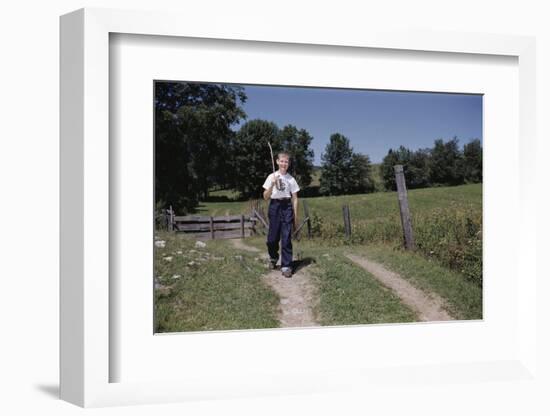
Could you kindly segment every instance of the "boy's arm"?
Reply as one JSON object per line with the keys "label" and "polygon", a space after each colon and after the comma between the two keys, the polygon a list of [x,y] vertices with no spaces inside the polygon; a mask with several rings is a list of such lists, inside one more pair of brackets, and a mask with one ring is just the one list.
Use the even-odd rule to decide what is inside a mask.
{"label": "boy's arm", "polygon": [[264,200],[266,200],[266,201],[270,199],[274,185],[273,183],[270,187],[264,190],[263,195]]}
{"label": "boy's arm", "polygon": [[[271,181],[271,185],[267,188],[264,190],[263,195],[264,200],[269,200],[271,196],[273,189],[275,186],[277,179],[278,181],[279,175],[276,173],[274,173],[272,178]],[[270,175],[266,181],[267,184],[267,182],[272,175]],[[264,186],[266,186],[265,183]]]}
{"label": "boy's arm", "polygon": [[293,193],[292,194],[292,203],[294,214],[294,226],[297,230],[298,226],[298,196],[297,192]]}

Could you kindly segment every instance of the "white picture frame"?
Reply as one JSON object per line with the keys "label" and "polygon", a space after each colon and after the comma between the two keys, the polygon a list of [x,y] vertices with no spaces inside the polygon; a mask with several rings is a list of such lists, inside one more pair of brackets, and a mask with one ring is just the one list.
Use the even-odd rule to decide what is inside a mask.
{"label": "white picture frame", "polygon": [[[196,374],[176,381],[110,382],[110,365],[119,358],[109,348],[110,297],[109,292],[110,259],[109,254],[109,188],[110,184],[109,135],[109,35],[113,33],[215,39],[254,42],[277,42],[284,48],[285,44],[330,45],[336,48],[374,48],[461,54],[501,55],[517,58],[519,71],[519,167],[517,224],[518,240],[513,249],[516,255],[515,273],[523,272],[517,292],[517,328],[515,353],[495,361],[480,360],[458,365],[452,362],[425,365],[422,361],[416,362],[415,379],[433,380],[434,372],[446,380],[470,380],[473,384],[486,379],[526,381],[536,379],[536,273],[534,265],[535,218],[527,213],[534,211],[533,184],[529,181],[530,169],[535,166],[535,42],[533,38],[503,35],[452,33],[366,31],[360,35],[328,34],[322,31],[304,33],[292,28],[281,32],[272,27],[235,34],[231,26],[204,27],[201,23],[187,20],[185,26],[181,26],[182,16],[166,13],[153,13],[99,9],[83,9],[61,17],[61,222],[60,226],[61,252],[60,394],[62,399],[83,407],[182,401],[200,398],[251,397],[256,395],[310,393],[347,390],[380,382],[390,383],[396,377],[407,381],[408,369],[361,367],[355,369],[335,367],[329,371],[270,374],[262,379],[235,379],[235,374],[223,373],[213,378]],[[483,377],[475,376],[482,370]]]}

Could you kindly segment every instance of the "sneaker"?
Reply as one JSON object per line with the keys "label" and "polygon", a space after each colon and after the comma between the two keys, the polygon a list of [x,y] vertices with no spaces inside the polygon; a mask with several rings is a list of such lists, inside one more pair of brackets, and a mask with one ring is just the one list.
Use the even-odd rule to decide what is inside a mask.
{"label": "sneaker", "polygon": [[269,264],[269,268],[272,270],[276,270],[277,268],[277,262],[276,258],[274,261],[274,259],[270,259]]}
{"label": "sneaker", "polygon": [[283,268],[282,269],[282,275],[287,278],[290,278],[292,275],[292,270],[290,268],[286,267],[285,267]]}

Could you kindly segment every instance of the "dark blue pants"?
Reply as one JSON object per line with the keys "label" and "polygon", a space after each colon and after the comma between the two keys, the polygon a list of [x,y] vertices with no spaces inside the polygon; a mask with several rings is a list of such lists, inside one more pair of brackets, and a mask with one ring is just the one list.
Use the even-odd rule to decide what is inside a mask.
{"label": "dark blue pants", "polygon": [[269,222],[269,230],[267,240],[267,247],[270,258],[274,260],[279,258],[279,241],[281,241],[281,267],[291,267],[292,263],[292,245],[291,236],[294,217],[291,200],[279,200],[271,199],[268,212]]}

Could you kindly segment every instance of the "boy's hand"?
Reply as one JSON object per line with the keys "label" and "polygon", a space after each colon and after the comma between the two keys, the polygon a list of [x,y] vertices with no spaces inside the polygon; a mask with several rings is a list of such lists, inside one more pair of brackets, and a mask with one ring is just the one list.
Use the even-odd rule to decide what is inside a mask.
{"label": "boy's hand", "polygon": [[279,181],[280,175],[278,173],[274,173],[273,175],[272,184],[271,183],[272,189],[275,185],[276,186],[278,179]]}

